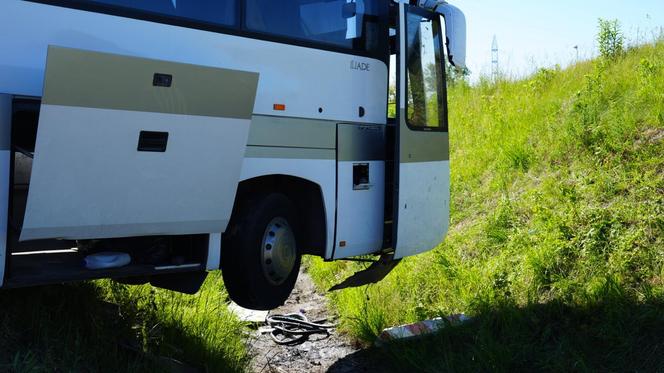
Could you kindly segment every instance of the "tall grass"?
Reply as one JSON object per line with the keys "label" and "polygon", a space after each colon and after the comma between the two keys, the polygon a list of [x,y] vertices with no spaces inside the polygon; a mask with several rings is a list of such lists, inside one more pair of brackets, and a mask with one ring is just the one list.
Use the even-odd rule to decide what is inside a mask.
{"label": "tall grass", "polygon": [[145,286],[126,286],[107,280],[74,284],[4,291],[0,295],[0,371],[35,372],[57,371],[126,372],[163,371],[191,367],[211,372],[242,371],[247,367],[248,359],[243,332],[245,326],[226,310],[226,297],[219,272],[209,276],[200,292],[195,295],[186,295]]}
{"label": "tall grass", "polygon": [[[451,331],[435,344],[445,348],[413,349],[414,357],[394,353],[399,363],[428,370],[483,369],[506,369],[523,367],[590,369],[638,366],[664,369],[664,334],[645,333],[642,339],[636,334],[648,329],[663,332],[664,306],[664,72],[664,41],[629,49],[610,61],[581,62],[567,69],[542,69],[526,80],[480,81],[475,87],[460,83],[449,89],[452,186],[451,228],[445,242],[429,253],[404,260],[383,282],[373,286],[334,293],[329,296],[341,315],[344,329],[369,344],[383,327],[464,311],[479,320],[464,331]],[[311,262],[313,279],[325,289],[358,268],[356,264]],[[647,359],[645,365],[612,359],[602,366],[603,352],[590,350],[607,346],[612,342],[624,349],[622,357]],[[520,350],[533,352],[520,365],[508,354]],[[539,335],[544,332],[527,327],[551,329],[556,338]],[[421,366],[417,362],[436,361],[439,365]],[[457,346],[451,336],[460,334]]]}

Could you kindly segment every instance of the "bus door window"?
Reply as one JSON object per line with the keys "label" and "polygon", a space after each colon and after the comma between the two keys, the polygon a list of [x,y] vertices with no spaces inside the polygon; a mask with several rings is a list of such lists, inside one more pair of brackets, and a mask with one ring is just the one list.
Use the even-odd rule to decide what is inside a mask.
{"label": "bus door window", "polygon": [[406,31],[407,43],[407,123],[412,129],[445,130],[444,109],[443,101],[445,92],[441,53],[440,32],[431,19],[425,18],[415,13],[408,13],[407,32]]}

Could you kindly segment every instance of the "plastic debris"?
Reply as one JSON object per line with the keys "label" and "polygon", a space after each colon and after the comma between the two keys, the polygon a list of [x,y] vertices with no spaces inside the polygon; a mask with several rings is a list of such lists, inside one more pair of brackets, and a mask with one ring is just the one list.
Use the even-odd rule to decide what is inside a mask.
{"label": "plastic debris", "polygon": [[375,343],[378,346],[391,341],[419,337],[433,333],[446,327],[460,325],[470,320],[470,318],[463,314],[459,314],[441,318],[437,318],[429,320],[425,320],[411,324],[403,325],[384,329],[377,339]]}
{"label": "plastic debris", "polygon": [[126,265],[130,263],[131,259],[130,255],[126,253],[116,252],[103,252],[89,255],[84,258],[85,267],[92,270],[97,269],[104,269],[121,267]]}

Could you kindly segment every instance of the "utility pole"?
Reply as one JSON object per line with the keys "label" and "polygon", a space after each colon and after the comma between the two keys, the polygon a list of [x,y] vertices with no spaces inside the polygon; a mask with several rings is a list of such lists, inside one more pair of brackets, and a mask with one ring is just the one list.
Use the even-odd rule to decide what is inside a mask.
{"label": "utility pole", "polygon": [[493,82],[497,81],[499,73],[499,51],[498,46],[497,39],[496,35],[494,35],[492,45],[492,79],[495,81]]}
{"label": "utility pole", "polygon": [[579,60],[579,49],[578,45],[576,45],[573,47],[576,51],[576,62],[580,61]]}

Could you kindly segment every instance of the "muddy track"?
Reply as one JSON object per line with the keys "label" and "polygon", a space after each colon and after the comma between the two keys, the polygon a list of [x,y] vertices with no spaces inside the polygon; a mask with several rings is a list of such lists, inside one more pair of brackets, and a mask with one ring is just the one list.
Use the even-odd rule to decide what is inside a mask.
{"label": "muddy track", "polygon": [[[315,335],[302,344],[294,346],[284,346],[276,344],[271,338],[269,334],[262,334],[259,329],[253,333],[249,343],[249,348],[252,358],[250,370],[257,373],[308,372],[385,372],[389,371],[368,351],[362,350],[346,336],[339,333],[335,330],[331,332],[329,336]],[[317,292],[309,275],[305,272],[301,271],[295,288],[286,303],[282,306],[270,312],[270,314],[283,314],[301,312],[311,320],[317,320],[326,318],[328,323],[334,323],[338,320],[328,307],[327,300],[324,295]]]}

